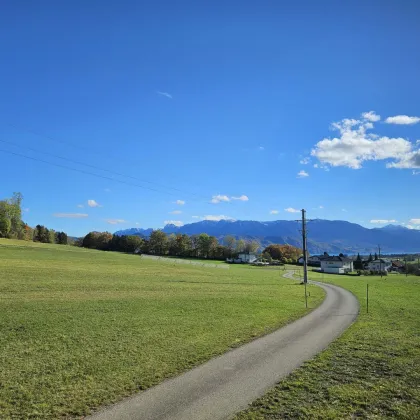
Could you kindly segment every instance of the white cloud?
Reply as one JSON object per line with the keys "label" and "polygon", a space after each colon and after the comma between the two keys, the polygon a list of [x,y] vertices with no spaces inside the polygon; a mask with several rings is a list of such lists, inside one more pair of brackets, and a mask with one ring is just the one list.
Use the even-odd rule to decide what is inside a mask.
{"label": "white cloud", "polygon": [[369,221],[371,222],[369,223],[374,224],[385,224],[396,223],[397,221],[398,220],[390,219],[374,219]]}
{"label": "white cloud", "polygon": [[284,209],[284,211],[291,213],[299,213],[300,211],[300,210],[289,207],[289,208]]}
{"label": "white cloud", "polygon": [[170,99],[173,99],[173,97],[170,93],[159,91],[155,92],[159,95],[166,97]]}
{"label": "white cloud", "polygon": [[311,160],[310,157],[305,157],[300,160],[300,164],[306,165],[310,163]]}
{"label": "white cloud", "polygon": [[172,220],[165,220],[164,223],[166,225],[174,225],[178,227],[183,226],[184,223],[182,221]]}
{"label": "white cloud", "polygon": [[398,168],[407,169],[416,168],[420,168],[420,150],[416,150],[418,151],[414,151],[406,153],[398,162],[392,162],[387,164],[386,167],[389,168]]}
{"label": "white cloud", "polygon": [[420,171],[413,170],[412,174],[415,175],[419,175],[420,173]]}
{"label": "white cloud", "polygon": [[203,221],[204,220],[214,221],[227,220],[233,221],[236,220],[228,216],[222,215],[207,215],[203,217]]}
{"label": "white cloud", "polygon": [[373,127],[373,123],[369,122],[351,119],[343,119],[342,121],[332,124],[332,129],[339,131],[340,136],[332,139],[326,138],[318,142],[312,150],[311,155],[317,158],[320,162],[319,168],[324,165],[339,166],[343,166],[355,169],[360,169],[364,161],[375,160],[373,161],[391,159],[395,162],[388,163],[387,167],[411,168],[420,166],[420,151],[414,149],[414,144],[407,140],[400,138],[379,137],[378,135],[367,133],[367,130]]}
{"label": "white cloud", "polygon": [[242,195],[238,197],[232,196],[231,199],[234,200],[245,201],[249,201],[249,200],[248,196],[244,195]]}
{"label": "white cloud", "polygon": [[230,200],[230,198],[228,196],[224,195],[216,195],[214,196],[213,196],[210,202],[214,204],[216,204],[222,202],[229,202]]}
{"label": "white cloud", "polygon": [[78,204],[77,207],[80,208],[84,208],[84,205],[82,204]]}
{"label": "white cloud", "polygon": [[320,209],[324,209],[324,206],[320,205],[319,208]]}
{"label": "white cloud", "polygon": [[175,210],[168,213],[171,214],[180,214],[183,212],[179,210]]}
{"label": "white cloud", "polygon": [[270,212],[268,213],[273,214],[277,214],[280,212],[277,210],[270,210]]}
{"label": "white cloud", "polygon": [[91,199],[87,201],[88,206],[93,208],[96,207],[100,207],[100,204],[98,203],[94,200]]}
{"label": "white cloud", "polygon": [[298,179],[299,178],[304,178],[309,176],[309,175],[306,171],[302,170],[297,174]]}
{"label": "white cloud", "polygon": [[374,111],[370,111],[368,112],[362,113],[362,118],[365,120],[372,122],[376,122],[380,120],[381,118],[381,116],[376,114]]}
{"label": "white cloud", "polygon": [[192,216],[193,219],[200,219],[200,216],[194,216],[196,215]]}
{"label": "white cloud", "polygon": [[135,225],[140,225],[140,223],[138,222],[136,222]]}
{"label": "white cloud", "polygon": [[180,205],[185,205],[186,202],[183,200],[176,200],[175,204]]}
{"label": "white cloud", "polygon": [[87,218],[88,216],[88,214],[76,213],[55,213],[54,212],[53,217],[62,218]]}
{"label": "white cloud", "polygon": [[113,225],[118,224],[127,223],[127,221],[123,219],[105,219],[106,222]]}
{"label": "white cloud", "polygon": [[415,219],[410,219],[409,223],[411,224],[418,225],[420,224],[420,219],[414,218]]}
{"label": "white cloud", "polygon": [[258,146],[260,147],[258,148],[261,152],[262,151],[266,149],[262,146]]}
{"label": "white cloud", "polygon": [[420,117],[403,115],[399,115],[395,116],[386,118],[385,122],[389,124],[406,125],[411,125],[420,122]]}

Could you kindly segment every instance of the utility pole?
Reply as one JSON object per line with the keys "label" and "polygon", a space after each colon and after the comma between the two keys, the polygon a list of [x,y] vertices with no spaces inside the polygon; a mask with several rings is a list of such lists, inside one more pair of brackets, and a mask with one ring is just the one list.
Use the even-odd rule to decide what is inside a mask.
{"label": "utility pole", "polygon": [[379,253],[380,269],[380,273],[382,279],[382,269],[381,254],[381,249],[380,245],[378,245]]}
{"label": "utility pole", "polygon": [[305,286],[307,283],[307,243],[306,222],[306,210],[302,209],[302,234],[303,254],[304,261],[303,268],[303,279]]}

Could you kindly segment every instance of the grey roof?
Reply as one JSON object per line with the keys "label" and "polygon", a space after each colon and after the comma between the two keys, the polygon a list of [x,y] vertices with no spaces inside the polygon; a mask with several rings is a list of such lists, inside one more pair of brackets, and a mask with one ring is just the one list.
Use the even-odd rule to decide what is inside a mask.
{"label": "grey roof", "polygon": [[370,262],[377,263],[390,263],[390,261],[389,260],[381,259],[375,259],[377,260],[373,260]]}
{"label": "grey roof", "polygon": [[352,262],[353,260],[349,258],[345,257],[335,256],[331,256],[323,258],[322,257],[322,261],[335,261],[348,262]]}

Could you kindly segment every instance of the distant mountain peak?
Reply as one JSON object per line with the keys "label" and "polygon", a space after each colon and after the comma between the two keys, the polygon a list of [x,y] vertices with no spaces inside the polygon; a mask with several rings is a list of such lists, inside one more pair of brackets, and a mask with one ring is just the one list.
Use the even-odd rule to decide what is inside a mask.
{"label": "distant mountain peak", "polygon": [[[381,228],[369,229],[348,221],[316,219],[308,224],[308,248],[310,253],[317,254],[325,252],[334,253],[368,253],[377,251],[377,245],[381,244],[382,253],[420,252],[420,230],[412,230],[400,225],[388,225]],[[218,221],[208,220],[203,220],[198,222],[177,226],[173,224],[166,225],[162,230],[168,234],[176,233],[194,235],[206,233],[215,237],[222,242],[225,236],[231,235],[238,239],[256,240],[264,246],[274,243],[286,243],[300,247],[302,243],[301,239],[300,224],[292,220],[260,221],[244,220],[222,220]],[[132,228],[116,232],[117,235],[137,235],[145,237],[149,237],[153,229]]]}

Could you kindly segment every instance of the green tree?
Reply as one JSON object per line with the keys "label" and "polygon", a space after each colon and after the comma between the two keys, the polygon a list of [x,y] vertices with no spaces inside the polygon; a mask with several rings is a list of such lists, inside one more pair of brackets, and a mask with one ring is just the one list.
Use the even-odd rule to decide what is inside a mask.
{"label": "green tree", "polygon": [[167,252],[169,243],[167,235],[161,230],[154,230],[151,234],[149,240],[149,246],[150,252],[151,252],[157,255],[165,255]]}
{"label": "green tree", "polygon": [[201,233],[198,237],[198,255],[201,257],[208,258],[211,250],[212,241],[211,237],[207,234],[205,233]]}
{"label": "green tree", "polygon": [[255,253],[258,249],[260,246],[259,242],[258,242],[254,240],[250,241],[246,241],[245,244],[244,248],[244,252],[249,253]]}
{"label": "green tree", "polygon": [[11,227],[11,223],[10,219],[5,215],[7,214],[0,213],[0,237],[6,238],[9,235]]}
{"label": "green tree", "polygon": [[374,260],[377,260],[378,258],[378,256],[376,252],[375,252],[374,256]]}
{"label": "green tree", "polygon": [[236,243],[236,253],[239,253],[244,252],[245,246],[245,241],[243,239],[239,239]]}
{"label": "green tree", "polygon": [[354,262],[354,269],[357,270],[362,270],[363,268],[363,263],[359,253],[358,254],[356,260]]}
{"label": "green tree", "polygon": [[228,257],[230,257],[234,254],[236,246],[236,241],[235,237],[229,235],[225,237],[223,242],[224,242],[226,248],[229,254]]}
{"label": "green tree", "polygon": [[368,263],[369,262],[373,261],[373,258],[371,252],[368,259]]}

